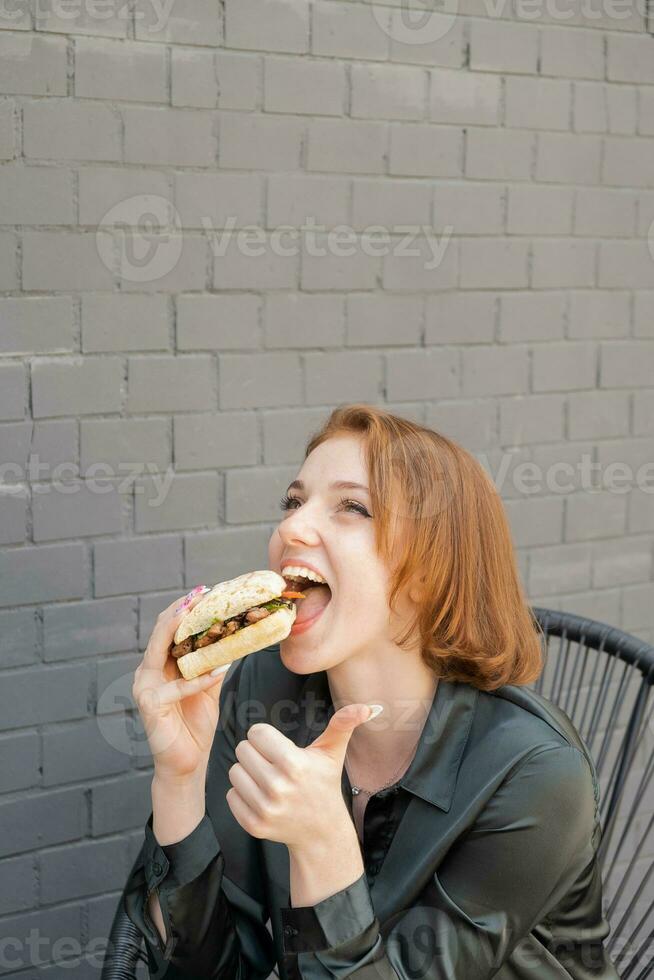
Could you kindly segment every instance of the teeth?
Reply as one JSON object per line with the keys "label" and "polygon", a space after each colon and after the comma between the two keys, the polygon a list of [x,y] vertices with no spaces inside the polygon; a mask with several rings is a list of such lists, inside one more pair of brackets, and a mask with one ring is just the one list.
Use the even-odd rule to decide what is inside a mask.
{"label": "teeth", "polygon": [[290,577],[303,577],[315,582],[323,584],[327,584],[325,579],[322,576],[303,566],[296,566],[286,565],[283,570],[283,574]]}

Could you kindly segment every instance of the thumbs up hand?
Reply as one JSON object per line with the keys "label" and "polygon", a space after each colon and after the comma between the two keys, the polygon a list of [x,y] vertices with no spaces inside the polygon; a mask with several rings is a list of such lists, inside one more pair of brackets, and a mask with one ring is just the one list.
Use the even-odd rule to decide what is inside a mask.
{"label": "thumbs up hand", "polygon": [[334,713],[324,731],[307,748],[300,748],[274,727],[265,723],[256,723],[249,728],[246,739],[237,744],[235,751],[238,761],[227,771],[232,786],[226,795],[226,801],[237,822],[252,836],[286,844],[292,850],[300,851],[322,837],[327,841],[334,836],[334,830],[345,820],[352,824],[341,790],[342,771],[349,741],[355,729],[377,715],[383,706],[357,703],[344,706]]}

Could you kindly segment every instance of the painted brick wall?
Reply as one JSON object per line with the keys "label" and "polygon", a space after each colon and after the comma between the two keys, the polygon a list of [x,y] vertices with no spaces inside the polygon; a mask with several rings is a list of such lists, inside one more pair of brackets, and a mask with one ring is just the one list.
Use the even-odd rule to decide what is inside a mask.
{"label": "painted brick wall", "polygon": [[[125,718],[134,670],[159,610],[198,582],[210,583],[266,563],[266,542],[278,515],[277,498],[296,471],[307,436],[339,401],[369,400],[431,425],[473,450],[492,471],[506,504],[528,593],[535,603],[586,614],[654,639],[654,233],[654,40],[639,6],[542,4],[517,17],[509,4],[467,0],[439,14],[361,0],[189,0],[5,4],[0,22],[0,453],[6,490],[0,496],[0,935],[17,937],[20,951],[0,975],[58,977],[56,938],[92,945],[105,935],[150,808],[151,759]],[[85,956],[69,977],[97,977],[99,957]],[[46,940],[36,960],[25,943],[31,928]],[[596,493],[582,483],[582,459],[595,466]],[[312,233],[294,240],[284,228],[303,225]]]}

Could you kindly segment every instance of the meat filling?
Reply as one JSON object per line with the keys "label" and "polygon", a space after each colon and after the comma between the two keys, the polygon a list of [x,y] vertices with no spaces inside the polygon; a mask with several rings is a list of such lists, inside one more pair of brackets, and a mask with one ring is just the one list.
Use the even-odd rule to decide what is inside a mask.
{"label": "meat filling", "polygon": [[278,598],[261,605],[253,607],[238,615],[224,621],[217,621],[206,629],[190,636],[179,643],[172,646],[170,652],[176,659],[194,650],[200,649],[228,636],[240,629],[265,619],[273,612],[282,607],[292,608],[292,600]]}

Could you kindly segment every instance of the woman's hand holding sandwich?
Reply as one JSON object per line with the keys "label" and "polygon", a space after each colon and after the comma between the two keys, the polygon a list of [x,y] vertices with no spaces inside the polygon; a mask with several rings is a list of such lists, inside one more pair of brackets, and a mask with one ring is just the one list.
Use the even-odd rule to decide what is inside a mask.
{"label": "woman's hand holding sandwich", "polygon": [[175,659],[170,654],[171,643],[181,620],[206,594],[198,588],[186,596],[176,600],[160,613],[147,645],[143,659],[135,671],[132,693],[142,719],[154,761],[156,779],[170,783],[185,782],[197,778],[203,785],[210,752],[219,717],[219,694],[227,669],[220,675],[203,674],[189,681],[180,676]]}

